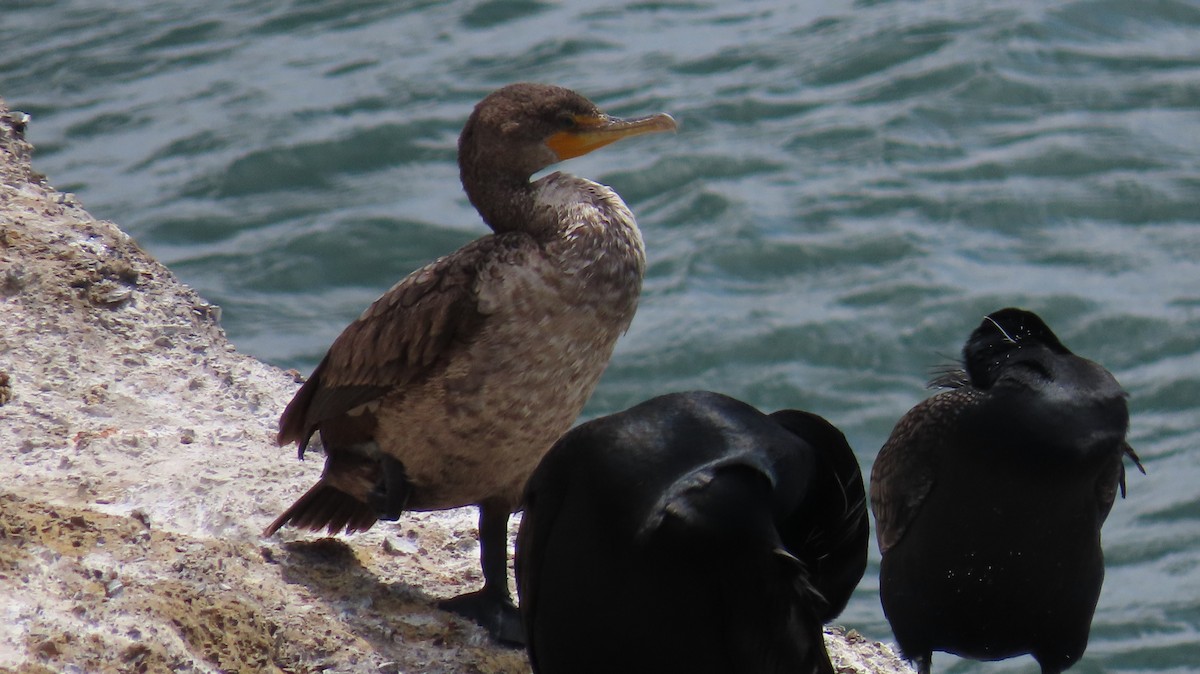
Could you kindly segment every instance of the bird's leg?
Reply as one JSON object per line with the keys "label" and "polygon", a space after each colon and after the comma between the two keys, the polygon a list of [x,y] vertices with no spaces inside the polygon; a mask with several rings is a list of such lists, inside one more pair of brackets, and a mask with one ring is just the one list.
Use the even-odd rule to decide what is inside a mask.
{"label": "bird's leg", "polygon": [[373,509],[380,520],[391,521],[399,519],[406,506],[411,489],[411,484],[408,479],[403,463],[387,454],[380,456],[380,465],[383,474],[379,482],[368,495],[368,505]]}
{"label": "bird's leg", "polygon": [[487,629],[493,638],[502,644],[521,648],[525,641],[520,615],[509,592],[507,565],[508,520],[511,513],[510,504],[497,501],[485,501],[480,504],[479,533],[481,565],[484,577],[484,586],[482,590],[462,595],[439,603],[439,607],[472,620]]}
{"label": "bird's leg", "polygon": [[911,659],[912,663],[919,674],[931,674],[931,666],[932,654],[929,650]]}
{"label": "bird's leg", "polygon": [[479,531],[481,565],[485,582],[484,591],[511,604],[512,600],[508,584],[507,561],[508,523],[512,510],[505,505],[493,503],[480,504]]}

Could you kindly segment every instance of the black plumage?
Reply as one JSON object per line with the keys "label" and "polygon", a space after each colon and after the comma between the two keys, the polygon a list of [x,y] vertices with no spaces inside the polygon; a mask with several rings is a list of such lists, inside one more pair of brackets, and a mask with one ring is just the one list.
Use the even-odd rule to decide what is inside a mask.
{"label": "black plumage", "polygon": [[854,455],[840,431],[816,415],[789,409],[767,415],[742,402],[715,393],[695,392],[662,396],[573,429],[555,444],[531,477],[517,548],[517,580],[531,661],[536,674],[639,673],[832,673],[821,626],[841,613],[865,569],[868,524],[862,476]]}
{"label": "black plumage", "polygon": [[1126,441],[1128,412],[1125,393],[1108,370],[1069,351],[1036,314],[1010,307],[987,315],[963,348],[964,371],[945,375],[934,382],[952,388],[916,406],[898,422],[875,462],[871,477],[871,501],[882,558],[880,589],[883,607],[901,650],[925,674],[930,671],[932,651],[943,651],[978,660],[997,660],[1031,653],[1045,673],[1060,672],[1076,663],[1085,650],[1104,575],[1100,531],[1119,490],[1124,493],[1123,455],[1138,459]]}

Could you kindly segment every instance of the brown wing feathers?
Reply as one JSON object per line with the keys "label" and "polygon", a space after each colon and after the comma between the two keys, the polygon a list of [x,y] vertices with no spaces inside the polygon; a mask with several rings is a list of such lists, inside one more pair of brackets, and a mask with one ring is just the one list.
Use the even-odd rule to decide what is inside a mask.
{"label": "brown wing feathers", "polygon": [[469,340],[485,318],[477,309],[474,278],[493,251],[504,237],[487,237],[415,271],[376,300],[358,319],[345,329],[281,415],[277,442],[281,445],[296,441],[301,459],[313,433],[321,430],[327,457],[322,479],[265,529],[265,536],[288,524],[306,529],[354,532],[368,530],[378,518],[361,496],[369,492],[378,474],[378,462],[338,450],[339,446],[370,441],[375,419],[370,415],[347,416],[347,412],[430,375],[450,356],[456,342]]}
{"label": "brown wing feathers", "polygon": [[885,552],[900,540],[934,484],[935,476],[933,452],[939,424],[943,422],[950,408],[961,398],[968,398],[963,404],[969,404],[969,398],[961,389],[940,394],[919,404],[898,422],[891,436],[880,451],[872,468],[869,489],[872,508],[876,518],[876,536],[881,551]]}
{"label": "brown wing feathers", "polygon": [[482,260],[496,247],[495,237],[487,237],[412,273],[378,299],[336,339],[326,356],[282,414],[277,442],[281,445],[291,442],[306,444],[308,437],[326,421],[428,375],[444,358],[455,342],[473,333],[484,318],[477,309],[472,281]]}

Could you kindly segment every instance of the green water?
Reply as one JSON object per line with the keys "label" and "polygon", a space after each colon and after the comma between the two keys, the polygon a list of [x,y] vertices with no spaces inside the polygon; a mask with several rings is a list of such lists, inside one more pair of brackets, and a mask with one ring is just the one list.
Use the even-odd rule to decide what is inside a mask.
{"label": "green water", "polygon": [[[1131,394],[1131,437],[1150,473],[1131,476],[1129,498],[1117,504],[1104,531],[1109,571],[1086,657],[1073,671],[1200,671],[1200,229],[1200,3],[1179,1],[973,2],[332,2],[125,2],[80,2],[6,2],[0,15],[0,97],[34,116],[35,167],[99,216],[117,221],[224,312],[224,325],[239,348],[282,366],[309,370],[344,325],[407,271],[486,232],[458,188],[454,139],[472,105],[490,90],[517,79],[553,82],[579,90],[616,115],[669,111],[682,123],[678,135],[637,138],[559,167],[615,186],[639,217],[651,261],[641,310],[585,414],[604,414],[667,391],[707,387],[769,408],[800,407],[825,415],[845,431],[866,469],[898,417],[923,397],[929,370],[952,359],[983,313],[1013,304],[1038,311],[1072,349],[1109,367]],[[891,639],[877,599],[877,551],[843,622],[877,639]],[[1030,659],[983,665],[936,655],[936,672],[1036,672]]]}

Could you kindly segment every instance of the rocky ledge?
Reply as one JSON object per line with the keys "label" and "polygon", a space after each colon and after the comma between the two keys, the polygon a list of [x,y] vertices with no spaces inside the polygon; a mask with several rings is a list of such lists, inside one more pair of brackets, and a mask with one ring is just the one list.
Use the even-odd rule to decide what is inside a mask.
{"label": "rocky ledge", "polygon": [[[529,672],[524,653],[492,646],[480,629],[434,607],[435,601],[480,585],[472,510],[413,515],[350,538],[289,533],[267,540],[258,535],[266,524],[317,478],[321,461],[296,462],[294,450],[273,445],[277,416],[297,386],[296,376],[237,353],[219,327],[220,314],[112,223],[93,219],[71,195],[57,192],[29,166],[32,147],[23,140],[26,116],[9,111],[0,98],[0,453],[6,466],[0,488],[0,671],[31,672],[383,672],[476,673]],[[907,672],[888,647],[833,629],[826,638],[838,672]]]}

